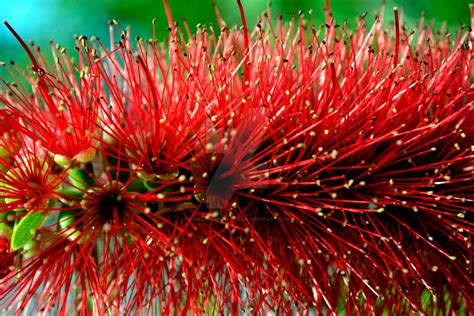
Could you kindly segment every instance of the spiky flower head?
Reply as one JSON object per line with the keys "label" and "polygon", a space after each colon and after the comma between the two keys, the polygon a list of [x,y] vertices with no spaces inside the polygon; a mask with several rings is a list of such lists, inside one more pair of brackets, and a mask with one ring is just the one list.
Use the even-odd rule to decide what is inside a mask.
{"label": "spiky flower head", "polygon": [[394,26],[385,28],[380,17],[368,24],[363,16],[354,30],[333,20],[326,1],[326,23],[320,27],[310,16],[294,15],[288,25],[266,13],[253,30],[248,28],[241,4],[242,28],[229,28],[219,18],[219,31],[201,26],[194,35],[177,27],[164,0],[169,22],[169,37],[165,41],[137,38],[135,43],[116,21],[110,22],[111,42],[107,45],[95,38],[77,37],[74,54],[52,43],[53,64],[49,64],[37,46],[28,46],[6,22],[32,60],[32,67],[26,72],[15,66],[5,66],[16,81],[5,83],[0,95],[0,303],[15,313],[42,313],[59,315],[158,314],[314,313],[406,314],[410,312],[441,313],[473,313],[472,250],[472,217],[474,209],[474,103],[473,31],[463,29],[453,35],[437,34],[421,20],[414,32],[405,29],[396,8]]}

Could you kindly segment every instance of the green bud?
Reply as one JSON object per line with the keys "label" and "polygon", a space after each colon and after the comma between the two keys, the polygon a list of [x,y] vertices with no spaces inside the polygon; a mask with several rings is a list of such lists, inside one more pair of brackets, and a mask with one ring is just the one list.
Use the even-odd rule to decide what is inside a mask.
{"label": "green bud", "polygon": [[179,169],[175,167],[170,170],[170,171],[165,174],[161,174],[156,176],[158,179],[166,181],[170,181],[174,180],[178,177],[179,173]]}
{"label": "green bud", "polygon": [[3,238],[10,239],[13,233],[13,231],[11,227],[4,223],[0,223],[0,238]]}
{"label": "green bud", "polygon": [[55,156],[54,154],[54,161],[59,165],[64,167],[68,166],[71,162],[72,161],[71,158],[61,155],[56,154]]}
{"label": "green bud", "polygon": [[74,158],[79,162],[83,163],[87,163],[93,160],[96,154],[96,149],[92,147],[91,147],[84,150],[77,154]]}

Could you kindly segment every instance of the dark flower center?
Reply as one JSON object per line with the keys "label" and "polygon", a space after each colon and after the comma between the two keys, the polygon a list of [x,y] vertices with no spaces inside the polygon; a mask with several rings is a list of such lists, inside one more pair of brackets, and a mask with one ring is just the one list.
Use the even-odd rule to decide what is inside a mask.
{"label": "dark flower center", "polygon": [[231,167],[224,164],[221,164],[216,167],[210,174],[209,178],[208,191],[216,195],[222,195],[226,196],[232,193],[232,186],[235,181],[235,174],[229,172]]}
{"label": "dark flower center", "polygon": [[126,205],[127,203],[123,200],[121,195],[114,192],[110,192],[103,195],[97,205],[98,212],[100,216],[105,222],[109,222],[115,219],[120,220],[124,213],[127,206]]}

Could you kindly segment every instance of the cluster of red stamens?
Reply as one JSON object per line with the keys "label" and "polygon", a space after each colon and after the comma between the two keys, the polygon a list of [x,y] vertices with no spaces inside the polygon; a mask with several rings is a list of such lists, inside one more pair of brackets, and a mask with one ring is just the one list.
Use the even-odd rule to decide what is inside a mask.
{"label": "cluster of red stamens", "polygon": [[294,15],[288,25],[266,13],[252,31],[247,27],[240,0],[243,28],[229,28],[219,19],[220,32],[200,26],[195,34],[181,31],[173,21],[166,1],[170,35],[166,43],[138,38],[136,45],[114,20],[110,24],[110,48],[96,38],[78,37],[73,58],[63,47],[52,45],[54,64],[49,64],[37,46],[29,46],[6,24],[30,56],[33,66],[27,73],[15,66],[5,67],[16,82],[3,81],[0,100],[0,305],[18,313],[106,315],[143,313],[170,314],[308,313],[406,314],[410,312],[441,313],[473,313],[472,238],[474,204],[474,102],[473,30],[462,30],[450,36],[425,26],[423,19],[413,33],[405,29],[396,9],[394,26],[384,29],[381,17],[368,27],[363,17],[354,31],[333,21],[327,0],[327,23],[319,28],[310,16]]}

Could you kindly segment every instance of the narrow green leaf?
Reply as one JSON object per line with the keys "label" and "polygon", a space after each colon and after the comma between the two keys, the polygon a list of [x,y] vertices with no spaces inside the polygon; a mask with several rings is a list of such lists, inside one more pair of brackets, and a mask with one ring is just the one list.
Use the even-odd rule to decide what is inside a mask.
{"label": "narrow green leaf", "polygon": [[61,193],[72,196],[77,196],[79,197],[83,195],[85,191],[91,187],[95,184],[94,180],[83,170],[79,168],[72,168],[68,170],[68,180],[70,184],[64,184],[61,190]]}
{"label": "narrow green leaf", "polygon": [[59,224],[61,228],[65,229],[72,225],[77,218],[76,214],[77,214],[78,211],[76,210],[71,210],[67,211],[61,211],[59,215]]}
{"label": "narrow green leaf", "polygon": [[36,214],[31,214],[24,217],[20,221],[13,229],[13,232],[11,242],[11,250],[15,251],[21,248],[26,244],[33,239],[35,230],[40,226],[42,222],[45,217],[45,215],[41,213],[34,213]]}
{"label": "narrow green leaf", "polygon": [[87,190],[89,187],[94,185],[94,180],[83,170],[79,168],[73,168],[68,171],[69,179],[70,181],[73,186],[83,190]]}

